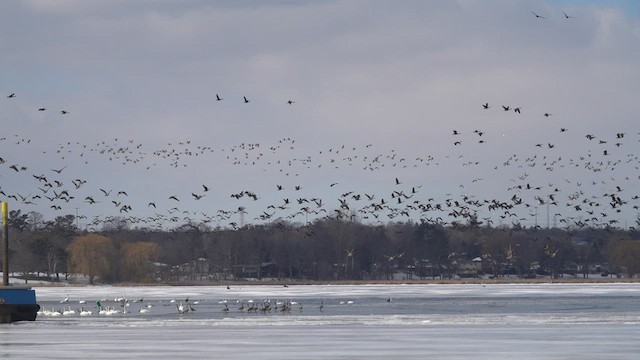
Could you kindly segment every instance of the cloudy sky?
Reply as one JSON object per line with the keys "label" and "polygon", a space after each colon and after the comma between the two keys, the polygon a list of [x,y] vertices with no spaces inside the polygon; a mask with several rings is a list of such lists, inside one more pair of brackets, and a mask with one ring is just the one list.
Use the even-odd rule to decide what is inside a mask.
{"label": "cloudy sky", "polygon": [[[233,211],[246,206],[246,223],[261,223],[279,218],[302,221],[333,214],[345,203],[360,218],[374,222],[443,217],[451,220],[447,200],[476,199],[479,216],[506,224],[543,225],[563,219],[562,225],[583,221],[624,227],[635,226],[640,185],[638,180],[640,64],[640,3],[636,1],[507,0],[501,1],[136,1],[26,0],[0,2],[0,96],[0,158],[0,188],[12,209],[41,212],[47,220],[63,214],[83,215],[83,225],[111,216],[154,217],[168,224],[207,219],[223,227],[240,220],[236,216],[222,217],[217,210]],[[488,209],[487,199],[513,204],[513,196],[523,201],[508,214]],[[369,209],[383,200],[394,205],[377,219]],[[446,211],[425,212],[413,208],[427,204],[442,204]],[[296,201],[322,198],[322,205]]]}

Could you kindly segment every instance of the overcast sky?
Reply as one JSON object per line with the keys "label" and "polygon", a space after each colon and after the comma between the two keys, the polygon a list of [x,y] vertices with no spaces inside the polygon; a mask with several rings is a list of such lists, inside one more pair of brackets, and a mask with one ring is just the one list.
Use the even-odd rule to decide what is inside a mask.
{"label": "overcast sky", "polygon": [[[47,220],[64,214],[84,215],[83,224],[108,216],[157,217],[169,225],[206,219],[225,227],[240,217],[214,217],[219,210],[232,211],[245,206],[245,223],[262,223],[280,218],[301,222],[336,213],[345,200],[350,210],[369,222],[403,221],[442,217],[451,220],[447,199],[497,200],[511,203],[514,196],[523,200],[510,214],[478,206],[479,216],[504,224],[547,225],[548,221],[586,221],[624,227],[635,226],[640,185],[638,168],[640,91],[640,1],[553,1],[549,0],[461,1],[143,1],[28,0],[0,2],[0,123],[2,127],[0,146],[0,186],[11,209],[42,212]],[[367,209],[383,200],[395,206],[377,218]],[[410,208],[429,203],[443,205],[445,212],[424,212]],[[323,199],[322,203],[297,203],[296,199]],[[256,194],[258,200],[251,199],[244,191]],[[398,203],[397,193],[408,195]]]}

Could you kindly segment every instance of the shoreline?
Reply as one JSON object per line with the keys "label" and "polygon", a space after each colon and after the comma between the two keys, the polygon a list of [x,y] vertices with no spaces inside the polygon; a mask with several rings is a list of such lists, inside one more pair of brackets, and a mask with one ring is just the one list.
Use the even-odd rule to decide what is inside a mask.
{"label": "shoreline", "polygon": [[459,285],[478,284],[482,285],[493,284],[593,284],[602,283],[600,284],[622,283],[640,283],[640,278],[605,278],[601,279],[597,278],[563,278],[555,279],[549,278],[529,279],[503,278],[493,279],[479,278],[477,279],[429,279],[407,280],[338,280],[326,281],[304,280],[287,280],[277,279],[209,282],[201,281],[184,282],[142,283],[130,283],[96,284],[92,285],[81,283],[49,283],[27,284],[25,286],[40,287],[97,287],[101,286],[122,287],[141,287],[166,286],[183,287],[248,286],[263,286],[268,285],[288,287],[289,286],[312,285],[333,285],[337,286],[344,285],[437,285]]}

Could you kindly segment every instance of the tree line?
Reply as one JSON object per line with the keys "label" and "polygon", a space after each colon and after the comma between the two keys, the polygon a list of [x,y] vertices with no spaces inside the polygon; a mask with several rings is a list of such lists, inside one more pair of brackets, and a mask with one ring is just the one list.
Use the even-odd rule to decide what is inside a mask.
{"label": "tree line", "polygon": [[220,281],[238,280],[246,277],[318,280],[389,280],[400,274],[406,279],[445,278],[486,274],[497,277],[511,275],[522,277],[545,276],[558,277],[566,274],[585,277],[591,273],[633,277],[640,273],[640,237],[637,231],[614,228],[551,228],[485,225],[472,215],[465,224],[397,222],[375,225],[363,223],[354,218],[348,220],[327,218],[305,224],[277,221],[262,225],[247,225],[237,229],[215,228],[203,223],[185,223],[169,230],[163,230],[132,227],[126,218],[115,218],[103,225],[101,230],[89,232],[79,229],[73,215],[60,216],[46,222],[38,212],[24,214],[16,210],[10,212],[10,271],[57,281],[69,278],[70,274],[83,274],[91,283]]}

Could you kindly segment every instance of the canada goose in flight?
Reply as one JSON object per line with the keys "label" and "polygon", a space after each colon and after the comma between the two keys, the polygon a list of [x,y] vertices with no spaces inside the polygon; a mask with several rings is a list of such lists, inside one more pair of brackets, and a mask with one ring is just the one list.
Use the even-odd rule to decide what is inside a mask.
{"label": "canada goose in flight", "polygon": [[534,15],[535,15],[536,18],[545,19],[545,17],[539,15],[532,11],[530,12]]}
{"label": "canada goose in flight", "polygon": [[488,103],[486,103],[482,105],[484,109],[489,109],[490,107]]}
{"label": "canada goose in flight", "polygon": [[510,106],[506,106],[502,105],[502,107],[504,110],[505,111],[509,111],[510,110]]}
{"label": "canada goose in flight", "polygon": [[15,97],[15,93],[11,93],[11,94],[6,97],[8,98],[14,98]]}
{"label": "canada goose in flight", "polygon": [[247,96],[242,97],[244,98],[244,103],[249,103],[250,101],[245,97]]}
{"label": "canada goose in flight", "polygon": [[563,11],[563,13],[566,19],[573,18],[573,16],[570,16],[566,14],[567,13]]}
{"label": "canada goose in flight", "polygon": [[204,192],[208,192],[209,191],[209,187],[207,187],[207,186],[203,184],[202,187],[203,185],[204,191]]}
{"label": "canada goose in flight", "polygon": [[69,112],[65,110],[61,110],[60,113],[63,115],[65,115],[69,113]]}
{"label": "canada goose in flight", "polygon": [[545,113],[544,116],[547,117],[551,116],[553,114],[549,113]]}
{"label": "canada goose in flight", "polygon": [[514,112],[519,113],[521,113],[521,109],[520,107],[516,107],[515,109],[514,107]]}
{"label": "canada goose in flight", "polygon": [[295,103],[295,101],[289,100],[286,102],[290,105],[293,105],[291,104]]}
{"label": "canada goose in flight", "polygon": [[39,108],[38,111],[43,111],[48,110],[46,108],[42,107],[43,108]]}
{"label": "canada goose in flight", "polygon": [[218,93],[217,95],[216,93],[216,101],[220,101],[224,99],[220,97],[219,97]]}
{"label": "canada goose in flight", "polygon": [[50,169],[53,171],[59,174],[68,166],[65,166],[60,169]]}

